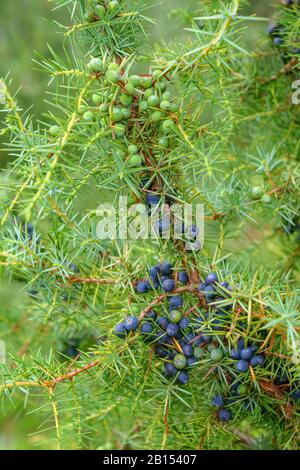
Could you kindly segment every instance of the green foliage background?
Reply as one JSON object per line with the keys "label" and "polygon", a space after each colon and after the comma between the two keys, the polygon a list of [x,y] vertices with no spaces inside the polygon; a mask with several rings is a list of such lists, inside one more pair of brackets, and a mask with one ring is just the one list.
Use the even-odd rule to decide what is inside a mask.
{"label": "green foliage background", "polygon": [[[35,50],[39,55],[47,56],[47,42],[55,50],[60,50],[62,46],[62,37],[58,34],[50,20],[56,20],[64,22],[64,9],[51,12],[51,3],[43,0],[2,0],[1,5],[0,32],[1,37],[0,46],[1,61],[0,66],[0,76],[5,76],[9,70],[15,89],[22,85],[19,96],[19,100],[22,107],[27,108],[32,105],[32,112],[39,118],[47,108],[44,102],[48,77],[36,69],[32,60]],[[5,449],[12,448],[23,449],[35,448],[40,445],[55,446],[52,440],[47,444],[48,435],[46,431],[40,432],[39,427],[41,421],[40,416],[43,412],[43,402],[41,398],[41,410],[37,413],[29,413],[24,408],[24,402],[17,399],[10,406],[6,400],[4,411],[0,414],[0,448]],[[152,27],[151,40],[153,44],[162,37],[167,40],[177,34],[178,27],[184,25],[184,15],[175,21],[170,19],[171,10],[182,8],[182,1],[176,0],[170,0],[156,6],[150,0],[148,15],[156,20],[156,25]],[[2,307],[1,320],[5,322],[5,309],[14,310],[16,319],[22,318],[20,306],[25,304],[26,300],[18,296],[17,284],[9,289],[5,288],[0,291],[0,298]],[[105,426],[112,425],[111,434],[112,442],[106,442],[107,447],[116,445],[117,439],[121,447],[130,446],[131,439],[138,443],[138,423],[136,428],[126,429],[119,427],[117,421],[112,423],[108,421]],[[280,259],[282,249],[279,242],[275,243],[273,237],[270,241],[266,240],[266,250],[256,249],[251,245],[253,265],[262,261],[262,252],[266,265],[272,266],[274,253]],[[256,11],[258,15],[270,17],[272,13],[272,2],[257,0],[250,3],[244,13]],[[248,25],[245,33],[247,41],[255,43],[259,35],[265,28],[265,23],[257,23],[253,22]],[[228,249],[247,251],[247,239],[252,239],[259,234],[250,226],[244,239],[234,242],[234,246],[228,242]],[[5,166],[8,158],[6,152],[1,152],[1,166]],[[130,411],[126,408],[119,407],[123,416]],[[269,231],[267,224],[264,228],[264,236]],[[190,0],[186,4],[195,5],[196,1]],[[57,347],[57,343],[53,343],[46,346]],[[36,395],[35,406],[39,405]],[[81,205],[86,208],[86,200]],[[30,330],[31,324],[24,328]],[[286,256],[283,250],[282,258]],[[110,431],[106,429],[108,436]]]}

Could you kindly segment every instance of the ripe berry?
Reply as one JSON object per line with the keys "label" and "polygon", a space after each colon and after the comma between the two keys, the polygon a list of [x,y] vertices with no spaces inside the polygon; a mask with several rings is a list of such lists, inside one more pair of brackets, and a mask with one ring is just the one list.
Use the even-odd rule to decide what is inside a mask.
{"label": "ripe berry", "polygon": [[241,351],[237,348],[233,348],[231,351],[230,355],[232,359],[237,360],[241,358],[240,353]]}
{"label": "ripe berry", "polygon": [[260,366],[263,365],[264,361],[264,357],[261,355],[255,355],[255,357],[254,355],[250,361],[251,366],[254,367]]}
{"label": "ripe berry", "polygon": [[182,312],[181,312],[178,310],[172,310],[169,315],[170,319],[173,323],[179,323],[181,321],[182,317]]}
{"label": "ripe berry", "polygon": [[217,274],[213,273],[209,273],[211,274],[208,274],[205,280],[206,285],[214,284],[214,283],[218,282],[218,278]]}
{"label": "ripe berry", "polygon": [[174,365],[172,363],[166,362],[164,365],[164,372],[166,377],[174,377],[178,371]]}
{"label": "ripe berry", "polygon": [[248,360],[250,360],[253,355],[253,349],[252,351],[251,347],[247,347],[247,348],[242,349],[240,353],[240,355],[241,359]]}
{"label": "ripe berry", "polygon": [[150,267],[149,272],[151,278],[157,280],[158,278],[158,271],[156,266],[152,266],[154,267]]}
{"label": "ripe berry", "polygon": [[141,281],[137,284],[136,289],[138,293],[147,293],[149,289],[149,287],[147,281]]}
{"label": "ripe berry", "polygon": [[169,276],[171,274],[172,268],[172,264],[169,262],[164,262],[158,265],[158,269],[162,275],[167,276]]}
{"label": "ripe berry", "polygon": [[161,328],[164,330],[166,330],[168,325],[170,322],[168,318],[163,316],[159,316],[157,319],[157,323],[160,327]]}
{"label": "ripe berry", "polygon": [[155,205],[159,204],[161,199],[160,196],[154,194],[148,193],[147,192],[146,199],[146,203],[148,206]]}
{"label": "ripe berry", "polygon": [[192,357],[193,355],[193,349],[192,345],[188,344],[184,344],[182,347],[182,353],[187,357]]}
{"label": "ripe berry", "polygon": [[183,303],[183,298],[180,296],[174,296],[169,299],[169,309],[178,309],[182,307]]}
{"label": "ripe berry", "polygon": [[225,422],[230,420],[232,419],[232,415],[230,411],[224,409],[220,409],[218,413],[219,420]]}
{"label": "ripe berry", "polygon": [[198,287],[198,292],[203,293],[205,292],[206,285],[204,281],[203,283],[201,283]]}
{"label": "ripe berry", "polygon": [[182,385],[186,385],[189,381],[189,376],[187,372],[183,371],[182,370],[179,374],[179,375],[177,379],[177,383],[178,383]]}
{"label": "ripe berry", "polygon": [[116,336],[118,336],[120,338],[124,338],[126,335],[126,331],[127,331],[124,323],[120,323],[115,326],[115,331],[114,329]]}
{"label": "ripe berry", "polygon": [[148,334],[152,333],[153,329],[153,325],[150,323],[143,323],[141,327],[141,333],[144,334]]}
{"label": "ripe berry", "polygon": [[174,337],[178,336],[179,330],[179,326],[177,324],[173,323],[169,323],[166,329],[168,335]]}
{"label": "ripe berry", "polygon": [[224,401],[221,395],[216,395],[212,400],[212,402],[213,406],[220,407],[222,407],[224,405]]}
{"label": "ripe berry", "polygon": [[162,287],[165,292],[171,292],[175,289],[176,285],[174,280],[172,279],[167,279],[162,283]]}
{"label": "ripe berry", "polygon": [[223,359],[224,355],[223,351],[219,348],[216,348],[211,351],[210,356],[213,361],[219,361]]}
{"label": "ripe berry", "polygon": [[179,282],[181,282],[183,284],[188,284],[189,280],[188,274],[184,271],[178,273],[178,278]]}
{"label": "ripe berry", "polygon": [[130,316],[126,318],[124,322],[126,330],[129,331],[134,331],[138,328],[139,324],[139,321],[137,317],[133,316]]}
{"label": "ripe berry", "polygon": [[179,322],[179,326],[181,329],[185,329],[189,326],[190,322],[189,318],[188,317],[185,317]]}
{"label": "ripe berry", "polygon": [[211,285],[207,285],[205,288],[204,294],[207,302],[210,302],[214,300],[217,294],[213,286]]}
{"label": "ripe berry", "polygon": [[185,356],[182,354],[176,354],[173,360],[173,363],[176,368],[180,370],[184,369],[186,365],[187,361]]}
{"label": "ripe berry", "polygon": [[155,312],[151,310],[148,314],[147,317],[152,319],[155,320],[157,316]]}
{"label": "ripe berry", "polygon": [[237,362],[236,367],[236,369],[240,372],[247,372],[249,368],[249,362],[243,359],[241,359]]}
{"label": "ripe berry", "polygon": [[101,72],[103,69],[103,63],[101,59],[99,58],[92,58],[90,62],[88,64],[88,68],[90,72]]}
{"label": "ripe berry", "polygon": [[162,358],[163,358],[168,356],[168,352],[166,350],[159,346],[155,346],[155,354]]}
{"label": "ripe berry", "polygon": [[193,356],[189,357],[187,359],[187,366],[189,367],[194,365],[198,362],[196,358]]}

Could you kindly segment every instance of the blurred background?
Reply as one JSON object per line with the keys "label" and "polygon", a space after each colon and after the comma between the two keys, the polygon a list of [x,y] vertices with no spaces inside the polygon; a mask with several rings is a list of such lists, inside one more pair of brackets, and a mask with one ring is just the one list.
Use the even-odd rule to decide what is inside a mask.
{"label": "blurred background", "polygon": [[[0,77],[5,78],[8,73],[13,82],[13,91],[19,90],[19,104],[24,109],[32,108],[32,112],[38,119],[46,108],[44,101],[48,77],[39,71],[33,60],[37,55],[48,56],[47,43],[58,53],[62,47],[63,39],[58,27],[52,22],[68,24],[69,18],[64,9],[52,11],[53,3],[46,0],[1,0],[0,31]],[[37,430],[40,420],[39,414],[27,414],[21,401],[17,406],[8,406],[0,416],[0,449],[31,449],[46,441],[47,437]],[[194,0],[186,0],[183,7],[183,0],[166,0],[153,6],[153,0],[148,0],[149,4],[148,16],[155,19],[156,25],[152,27],[150,40],[154,43],[162,39],[168,40],[178,34],[179,30],[185,28],[185,12],[194,11],[198,1]],[[271,17],[273,11],[271,0],[253,0],[248,2],[245,14],[255,12],[258,16]],[[246,32],[248,43],[256,42],[266,26],[265,22],[252,22]],[[10,158],[5,151],[0,150],[0,167],[5,168]],[[172,12],[179,9],[182,13],[177,21],[173,20]],[[0,142],[1,149],[4,142]]]}

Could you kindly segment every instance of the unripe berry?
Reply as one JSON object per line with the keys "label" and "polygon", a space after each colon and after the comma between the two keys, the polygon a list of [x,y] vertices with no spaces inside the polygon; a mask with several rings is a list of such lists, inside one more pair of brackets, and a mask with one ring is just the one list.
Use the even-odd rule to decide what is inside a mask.
{"label": "unripe berry", "polygon": [[142,163],[142,157],[138,154],[134,154],[129,158],[128,163],[131,166],[140,166]]}
{"label": "unripe berry", "polygon": [[101,104],[102,100],[102,96],[96,93],[95,92],[92,96],[92,100],[94,104],[98,105]]}
{"label": "unripe berry", "polygon": [[172,310],[169,315],[170,319],[173,323],[179,323],[181,320],[183,315],[182,314],[179,310]]}
{"label": "unripe berry", "polygon": [[162,100],[169,101],[170,99],[171,94],[170,93],[168,90],[166,93],[165,91],[162,95]]}
{"label": "unripe berry", "polygon": [[86,106],[82,104],[81,104],[78,109],[78,113],[79,115],[83,115],[86,110],[87,112],[87,106]]}
{"label": "unripe berry", "polygon": [[178,103],[174,102],[172,103],[170,103],[169,111],[173,113],[175,113],[179,110],[179,106]]}
{"label": "unripe berry", "polygon": [[124,87],[126,91],[130,94],[134,94],[135,90],[135,88],[133,84],[131,83],[127,83]]}
{"label": "unripe berry", "polygon": [[153,122],[157,122],[161,119],[162,115],[160,111],[156,111],[152,113],[150,117],[150,120]]}
{"label": "unripe berry", "polygon": [[155,95],[155,90],[152,86],[151,88],[146,89],[144,93],[144,98],[148,98],[152,95]]}
{"label": "unripe berry", "polygon": [[138,147],[136,145],[132,144],[128,146],[128,153],[132,155],[137,153],[138,151]]}
{"label": "unripe berry", "polygon": [[99,109],[100,112],[104,114],[108,112],[108,107],[107,105],[103,103],[103,104],[100,105],[98,109]]}
{"label": "unripe berry", "polygon": [[205,349],[199,347],[195,347],[193,352],[194,356],[194,357],[198,359],[203,357],[205,354]]}
{"label": "unripe berry", "polygon": [[54,125],[49,128],[49,132],[51,136],[56,137],[61,133],[61,130],[59,126],[55,125]]}
{"label": "unripe berry", "polygon": [[118,70],[116,70],[108,69],[105,75],[106,80],[110,81],[108,82],[116,83],[120,79],[120,75]]}
{"label": "unripe berry", "polygon": [[271,195],[270,195],[266,193],[266,194],[263,195],[261,199],[262,202],[266,204],[270,204],[272,202],[272,198]]}
{"label": "unripe berry", "polygon": [[132,102],[133,99],[132,96],[128,95],[129,94],[122,93],[120,96],[120,101],[122,105],[126,106],[130,106]]}
{"label": "unripe berry", "polygon": [[169,119],[168,119],[163,122],[162,127],[163,131],[167,134],[171,132],[172,132],[172,131],[174,127],[174,121],[173,121]]}
{"label": "unripe berry", "polygon": [[152,73],[153,80],[157,80],[161,77],[162,73],[162,71],[158,69],[159,70],[154,70]]}
{"label": "unripe berry", "polygon": [[122,112],[123,114],[123,118],[125,119],[129,119],[131,115],[131,110],[128,108],[123,108]]}
{"label": "unripe berry", "polygon": [[105,16],[106,12],[106,8],[102,5],[100,4],[99,6],[99,4],[95,6],[95,12],[100,19],[101,19]]}
{"label": "unripe berry", "polygon": [[89,121],[90,122],[94,120],[94,113],[91,111],[87,111],[83,114],[83,118],[85,121]]}
{"label": "unripe berry", "polygon": [[140,81],[140,77],[137,75],[133,75],[128,77],[128,83],[132,84],[135,88],[136,87],[139,85]]}
{"label": "unripe berry", "polygon": [[107,7],[109,11],[113,12],[117,9],[118,5],[118,1],[117,0],[113,0],[109,2]]}
{"label": "unripe berry", "polygon": [[168,148],[169,144],[169,142],[167,138],[163,137],[161,138],[160,138],[158,142],[159,146],[160,146],[164,148]]}
{"label": "unripe berry", "polygon": [[123,109],[118,107],[113,107],[112,111],[111,112],[111,117],[112,121],[117,122],[123,120],[124,116],[123,111]]}
{"label": "unripe berry", "polygon": [[159,103],[159,98],[155,95],[150,95],[147,100],[148,105],[151,107],[156,107]]}
{"label": "unripe berry", "polygon": [[224,355],[222,350],[220,348],[216,348],[212,350],[210,355],[212,360],[217,362],[223,359]]}
{"label": "unripe berry", "polygon": [[150,77],[140,77],[139,82],[139,86],[140,86],[145,89],[150,88],[152,85],[152,78]]}
{"label": "unripe berry", "polygon": [[160,104],[160,108],[165,111],[168,111],[170,108],[170,103],[169,101],[163,100]]}
{"label": "unripe berry", "polygon": [[173,363],[176,368],[180,370],[184,369],[186,365],[187,361],[186,362],[186,357],[182,354],[176,354],[173,360]]}
{"label": "unripe berry", "polygon": [[113,128],[116,136],[119,137],[123,137],[126,131],[126,127],[122,124],[118,123],[119,124],[116,124]]}
{"label": "unripe berry", "polygon": [[148,105],[146,101],[141,101],[139,104],[139,110],[140,112],[144,112],[148,109]]}
{"label": "unripe berry", "polygon": [[101,59],[99,58],[92,58],[88,64],[88,70],[91,72],[101,72],[103,69],[103,63]]}

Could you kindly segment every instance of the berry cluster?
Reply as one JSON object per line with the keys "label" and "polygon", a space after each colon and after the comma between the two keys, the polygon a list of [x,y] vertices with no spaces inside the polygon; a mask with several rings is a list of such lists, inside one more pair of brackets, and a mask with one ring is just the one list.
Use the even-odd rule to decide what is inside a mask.
{"label": "berry cluster", "polygon": [[[285,45],[286,37],[287,35],[286,28],[283,24],[279,23],[275,23],[270,26],[267,30],[267,32],[271,39],[273,44],[276,46],[281,46],[281,47]],[[281,2],[284,6],[293,8],[294,9],[300,7],[300,0],[282,0]],[[284,49],[283,59],[286,61],[289,57],[289,53],[297,55],[300,54],[300,47],[294,47],[290,50]]]}
{"label": "berry cluster", "polygon": [[[189,285],[189,277],[185,270],[180,271],[174,274],[172,264],[165,262],[154,266],[149,269],[150,279],[141,281],[136,286],[137,292],[146,293],[155,286],[161,286],[166,295],[167,304],[159,314],[153,310],[149,311],[146,316],[139,319],[134,316],[129,316],[115,327],[115,333],[119,338],[124,338],[133,331],[139,330],[144,341],[153,345],[155,354],[164,360],[164,377],[174,379],[178,384],[185,385],[189,382],[188,369],[198,363],[208,352],[211,361],[218,362],[224,358],[224,351],[214,343],[213,338],[214,330],[216,325],[212,321],[212,328],[203,328],[210,316],[201,313],[193,316],[189,315],[190,310],[186,310],[184,306],[185,301],[184,296],[174,292],[177,282],[183,285]],[[211,285],[216,293],[218,279],[215,273],[210,273],[206,278],[205,282],[199,286],[199,291]],[[199,301],[200,295],[196,288],[195,291]],[[227,282],[222,284],[226,284],[226,288],[230,287]],[[211,292],[210,288],[207,292]]]}
{"label": "berry cluster", "polygon": [[242,372],[247,372],[250,366],[257,367],[263,365],[264,361],[264,356],[261,354],[254,354],[258,349],[256,345],[252,344],[245,346],[244,340],[245,339],[241,338],[238,343],[238,347],[231,350],[231,358],[237,361],[236,366],[237,371]]}
{"label": "berry cluster", "polygon": [[90,23],[92,23],[103,19],[110,18],[118,13],[119,3],[117,0],[109,0],[111,1],[94,2],[96,3],[90,5],[84,16],[85,20]]}
{"label": "berry cluster", "polygon": [[[136,290],[139,294],[144,294],[151,290],[163,288],[162,289],[164,292],[169,293],[173,291],[176,287],[176,282],[174,278],[174,274],[172,268],[172,264],[168,262],[164,262],[154,266],[149,269],[149,279],[143,280],[137,283]],[[189,278],[186,272],[184,271],[178,273],[177,280],[182,284],[188,284]]]}

